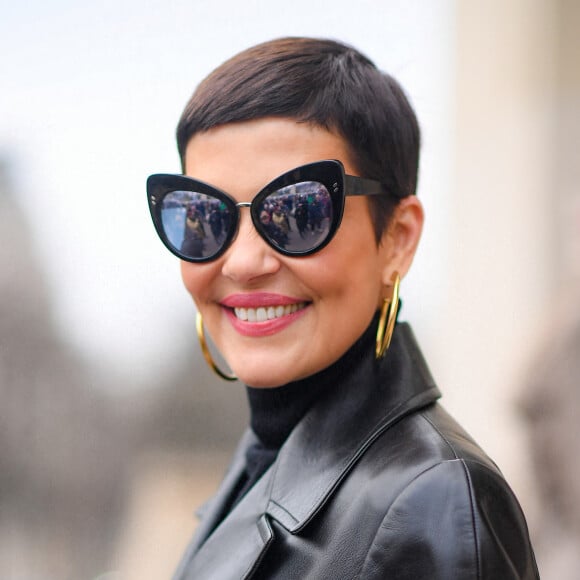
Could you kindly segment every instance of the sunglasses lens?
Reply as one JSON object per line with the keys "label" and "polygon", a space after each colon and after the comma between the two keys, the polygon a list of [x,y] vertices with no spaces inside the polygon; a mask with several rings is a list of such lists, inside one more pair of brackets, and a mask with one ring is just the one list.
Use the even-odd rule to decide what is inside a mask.
{"label": "sunglasses lens", "polygon": [[271,244],[289,254],[303,254],[311,252],[323,244],[329,236],[333,210],[331,197],[325,185],[316,181],[304,181],[277,189],[261,199],[254,211],[255,218],[259,221],[261,231]]}
{"label": "sunglasses lens", "polygon": [[162,200],[160,209],[162,226],[167,241],[179,255],[194,260],[203,260],[211,258],[220,252],[227,240],[229,229],[233,219],[232,211],[223,201],[205,193],[186,191],[173,191],[166,194]]}

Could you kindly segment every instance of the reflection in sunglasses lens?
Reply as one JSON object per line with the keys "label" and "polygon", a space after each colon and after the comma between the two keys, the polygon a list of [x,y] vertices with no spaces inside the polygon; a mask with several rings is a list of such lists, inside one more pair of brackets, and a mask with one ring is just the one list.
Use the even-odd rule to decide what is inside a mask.
{"label": "reflection in sunglasses lens", "polygon": [[162,201],[161,215],[164,232],[170,244],[178,251],[191,258],[207,258],[212,256],[220,250],[226,238],[231,219],[231,212],[222,201],[204,193],[185,191],[174,191],[167,194]]}
{"label": "reflection in sunglasses lens", "polygon": [[290,185],[279,189],[271,193],[262,200],[258,208],[258,214],[261,228],[273,245],[289,252],[307,252],[321,245],[328,236],[332,219],[332,208],[331,199],[327,189],[321,182],[307,181]]}

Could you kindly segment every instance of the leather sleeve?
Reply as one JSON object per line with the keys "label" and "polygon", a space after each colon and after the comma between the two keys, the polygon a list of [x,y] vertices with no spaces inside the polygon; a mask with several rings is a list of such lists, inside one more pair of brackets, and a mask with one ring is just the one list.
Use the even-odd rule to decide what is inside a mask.
{"label": "leather sleeve", "polygon": [[476,462],[457,459],[438,464],[417,477],[400,493],[387,512],[371,546],[358,579],[370,580],[394,578],[403,580],[533,580],[539,577],[524,517],[515,497],[499,473]]}

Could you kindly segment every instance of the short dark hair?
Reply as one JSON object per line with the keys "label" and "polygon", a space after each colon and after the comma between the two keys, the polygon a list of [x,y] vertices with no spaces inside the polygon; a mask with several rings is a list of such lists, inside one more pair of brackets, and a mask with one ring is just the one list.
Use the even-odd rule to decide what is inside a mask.
{"label": "short dark hair", "polygon": [[268,117],[292,118],[337,132],[346,142],[352,161],[360,175],[383,182],[393,195],[372,197],[370,207],[377,243],[385,229],[393,209],[401,198],[416,193],[419,160],[420,132],[416,116],[402,88],[393,77],[377,69],[373,62],[351,46],[332,40],[310,38],[288,37],[265,42],[245,50],[220,65],[201,82],[185,107],[177,128],[177,142],[183,170],[186,146],[193,135],[224,124]]}

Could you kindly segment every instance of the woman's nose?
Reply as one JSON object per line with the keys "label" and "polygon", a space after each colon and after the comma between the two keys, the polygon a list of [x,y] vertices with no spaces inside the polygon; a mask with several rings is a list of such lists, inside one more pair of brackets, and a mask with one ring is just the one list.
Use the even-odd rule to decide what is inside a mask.
{"label": "woman's nose", "polygon": [[224,255],[222,270],[223,275],[239,283],[247,283],[268,275],[274,274],[280,269],[281,265],[278,254],[264,241],[255,228],[251,219],[249,208],[240,208],[240,219],[237,235],[233,242]]}

